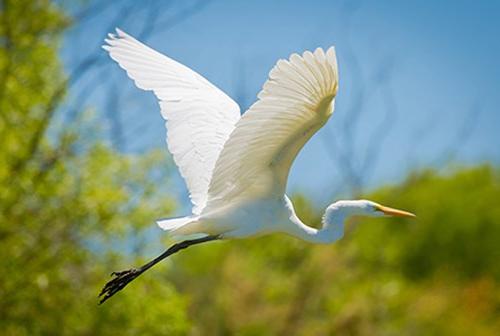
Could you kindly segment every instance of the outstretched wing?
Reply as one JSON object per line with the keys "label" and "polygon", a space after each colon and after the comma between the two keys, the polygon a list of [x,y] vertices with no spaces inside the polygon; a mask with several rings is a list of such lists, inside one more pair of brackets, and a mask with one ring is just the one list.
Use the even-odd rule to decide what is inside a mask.
{"label": "outstretched wing", "polygon": [[207,211],[214,210],[240,200],[247,200],[268,195],[281,195],[285,193],[287,179],[291,165],[299,151],[315,132],[323,126],[333,112],[333,104],[338,85],[338,73],[335,53],[333,47],[326,52],[319,48],[313,53],[306,51],[302,56],[294,54],[287,60],[280,60],[272,70],[258,97],[259,98],[241,118],[226,143],[217,161],[208,192]]}
{"label": "outstretched wing", "polygon": [[159,100],[162,117],[166,120],[168,148],[172,155],[188,187],[193,208],[193,213],[199,214],[206,204],[207,192],[210,180],[215,163],[224,145],[240,116],[239,106],[233,100],[203,77],[185,66],[153,50],[117,28],[117,35],[110,34],[106,44],[103,48],[108,51],[110,55],[127,73],[129,77],[133,79],[138,87],[145,90],[152,90]]}

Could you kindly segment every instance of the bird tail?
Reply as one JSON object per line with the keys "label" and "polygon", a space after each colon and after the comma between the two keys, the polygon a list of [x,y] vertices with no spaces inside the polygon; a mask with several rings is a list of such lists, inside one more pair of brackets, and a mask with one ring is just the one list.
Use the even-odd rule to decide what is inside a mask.
{"label": "bird tail", "polygon": [[171,232],[176,230],[185,225],[194,221],[196,221],[196,217],[190,216],[186,216],[188,217],[167,218],[162,219],[158,219],[156,222],[160,228],[168,232]]}

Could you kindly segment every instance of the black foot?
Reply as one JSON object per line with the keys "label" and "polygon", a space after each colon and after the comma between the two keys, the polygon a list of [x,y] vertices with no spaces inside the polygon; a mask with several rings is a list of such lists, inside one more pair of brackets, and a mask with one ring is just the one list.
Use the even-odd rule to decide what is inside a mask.
{"label": "black foot", "polygon": [[140,275],[142,272],[137,269],[133,268],[128,270],[117,272],[112,272],[110,275],[115,277],[106,284],[103,288],[99,295],[100,299],[99,304],[101,304],[111,297],[116,293],[121,290],[130,282]]}

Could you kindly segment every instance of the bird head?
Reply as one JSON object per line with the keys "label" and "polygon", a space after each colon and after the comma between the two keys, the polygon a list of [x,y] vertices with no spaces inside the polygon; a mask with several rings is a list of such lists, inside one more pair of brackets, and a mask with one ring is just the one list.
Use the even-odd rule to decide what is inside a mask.
{"label": "bird head", "polygon": [[357,215],[371,217],[416,217],[413,213],[384,206],[372,201],[366,200],[350,200],[348,201],[338,201],[334,203],[330,206],[336,212],[341,213],[346,216],[353,216]]}

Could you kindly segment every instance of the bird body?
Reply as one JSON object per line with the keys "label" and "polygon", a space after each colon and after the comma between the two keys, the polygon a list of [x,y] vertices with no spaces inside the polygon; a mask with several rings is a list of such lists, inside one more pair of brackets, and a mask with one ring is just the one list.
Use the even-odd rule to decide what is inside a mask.
{"label": "bird body", "polygon": [[153,50],[117,28],[117,35],[111,34],[103,47],[134,81],[139,88],[152,91],[159,100],[162,117],[166,120],[168,148],[189,190],[193,214],[183,217],[157,220],[158,226],[173,236],[198,238],[184,241],[173,246],[158,258],[138,269],[115,273],[116,277],[107,284],[101,293],[103,302],[139,275],[167,256],[191,245],[218,239],[244,238],[271,233],[281,232],[312,243],[330,243],[342,238],[344,220],[351,215],[380,216],[384,215],[412,217],[411,213],[385,207],[371,201],[364,200],[335,202],[326,208],[322,228],[318,230],[303,223],[296,214],[291,201],[286,195],[286,187],[291,165],[302,147],[329,119],[333,112],[338,86],[338,70],[334,48],[305,51],[302,55],[292,54],[288,60],[279,60],[271,71],[255,103],[241,116],[238,104],[200,75],[172,59]]}
{"label": "bird body", "polygon": [[251,199],[245,198],[244,202],[241,201],[229,202],[225,205],[203,211],[195,220],[171,231],[159,222],[160,227],[167,230],[173,235],[190,235],[202,232],[208,235],[218,235],[222,238],[244,238],[277,231],[286,221],[289,217],[285,196],[268,195],[267,197],[260,197]]}
{"label": "bird body", "polygon": [[174,234],[190,235],[202,232],[208,235],[217,235],[223,238],[244,238],[276,232],[285,232],[292,212],[291,203],[285,195],[280,198],[276,197],[262,198],[251,200],[241,204],[224,207],[208,213],[203,213],[198,217],[173,231]]}
{"label": "bird body", "polygon": [[[245,238],[273,233],[283,233],[312,243],[323,244],[331,243],[341,238],[344,233],[344,220],[353,215],[377,217],[388,215],[406,217],[414,217],[411,213],[386,207],[368,200],[338,201],[330,205],[325,211],[322,221],[322,227],[318,229],[313,228],[302,222],[296,213],[291,199],[286,195],[279,197],[254,200],[231,208],[222,208],[212,213],[203,214],[197,217],[183,217],[187,221],[178,228],[173,229],[174,233],[192,237],[201,232],[207,235],[220,237],[222,239]],[[169,227],[163,229],[170,231]],[[167,223],[171,220],[167,219]]]}

